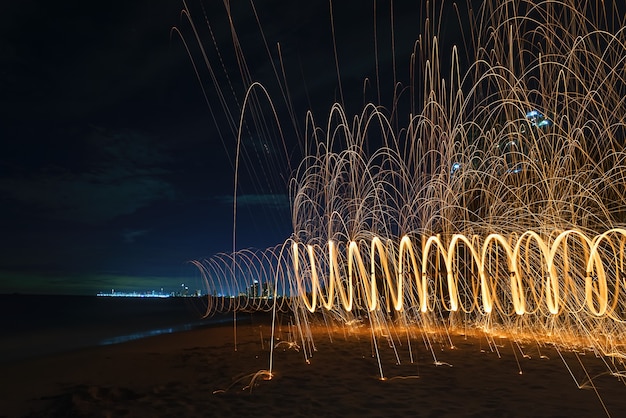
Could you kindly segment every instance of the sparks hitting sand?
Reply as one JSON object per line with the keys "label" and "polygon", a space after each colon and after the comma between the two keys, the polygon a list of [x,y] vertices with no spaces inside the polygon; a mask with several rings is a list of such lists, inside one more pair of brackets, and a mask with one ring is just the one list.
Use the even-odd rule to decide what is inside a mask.
{"label": "sparks hitting sand", "polygon": [[[210,293],[244,297],[208,299],[207,314],[217,311],[268,310],[292,312],[306,360],[316,347],[311,329],[317,311],[327,326],[367,324],[376,356],[380,340],[390,335],[397,363],[399,340],[406,341],[408,353],[422,331],[433,330],[448,335],[477,329],[486,336],[507,335],[517,343],[550,341],[558,352],[588,348],[603,359],[609,373],[621,380],[624,375],[626,352],[626,298],[624,276],[626,185],[626,82],[626,30],[617,3],[568,0],[538,3],[524,0],[486,1],[477,9],[468,9],[469,22],[461,45],[442,51],[436,12],[427,19],[411,53],[409,84],[394,81],[393,105],[365,104],[360,114],[348,115],[342,102],[333,104],[323,125],[317,125],[311,112],[306,115],[302,141],[306,152],[290,181],[293,233],[284,243],[264,251],[243,250],[195,262]],[[283,142],[281,123],[267,90],[258,83],[249,83],[234,130],[238,137],[235,167],[238,171],[242,128],[250,129],[256,105],[272,108],[269,124],[277,124]],[[256,286],[270,288],[273,304],[248,291]],[[340,97],[345,97],[338,74]],[[380,378],[385,376],[379,359]]]}

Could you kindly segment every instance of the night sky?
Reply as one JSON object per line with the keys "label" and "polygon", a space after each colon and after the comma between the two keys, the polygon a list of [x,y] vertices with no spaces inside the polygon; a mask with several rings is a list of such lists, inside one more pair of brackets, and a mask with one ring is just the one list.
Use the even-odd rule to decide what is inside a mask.
{"label": "night sky", "polygon": [[[255,1],[263,36],[248,1],[232,1],[232,15],[250,79],[242,81],[224,4],[220,1],[190,1],[188,5],[218,85],[216,89],[188,20],[181,16],[182,1],[68,1],[61,6],[49,1],[24,0],[0,6],[0,137],[2,148],[0,155],[0,293],[92,294],[114,288],[121,291],[175,290],[185,281],[195,287],[196,273],[186,261],[232,250],[235,135],[230,117],[237,121],[246,83],[259,80],[268,88],[279,114],[282,138],[272,123],[260,132],[252,126],[243,136],[236,248],[265,248],[282,242],[292,233],[287,183],[303,154],[302,131],[306,109],[311,109],[322,126],[332,103],[340,101],[327,0],[301,2]],[[372,89],[363,96],[363,79],[376,79],[372,2],[338,2],[334,5],[335,33],[346,108],[350,114],[359,112],[363,101],[376,98]],[[408,79],[407,58],[423,25],[423,12],[397,7],[394,15],[397,76]],[[381,102],[388,102],[392,79],[388,2],[378,2],[379,78],[384,87]],[[289,95],[287,105],[273,69],[280,68],[276,43],[280,42]],[[268,106],[260,106],[262,117],[270,121]],[[198,66],[200,79],[196,76],[190,55]],[[174,25],[190,47],[187,51]]]}

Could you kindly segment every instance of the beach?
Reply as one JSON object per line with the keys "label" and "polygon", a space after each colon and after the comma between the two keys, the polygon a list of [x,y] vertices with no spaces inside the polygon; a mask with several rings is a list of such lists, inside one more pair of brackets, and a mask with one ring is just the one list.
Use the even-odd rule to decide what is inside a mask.
{"label": "beach", "polygon": [[[236,332],[232,324],[218,325],[116,344],[27,359],[5,365],[2,378],[0,416],[108,417],[277,416],[315,416],[522,417],[621,416],[626,409],[626,386],[618,378],[607,373],[606,365],[590,353],[557,352],[549,347],[518,346],[509,340],[450,335],[449,340],[412,340],[412,362],[406,340],[392,339],[397,350],[393,350],[387,338],[378,337],[375,346],[366,329],[357,330],[313,328],[315,346],[307,360],[297,329],[285,321],[276,326],[273,341],[269,316],[251,316],[246,323],[238,324]],[[579,390],[575,380],[582,384],[587,374],[593,378],[593,384]],[[274,346],[271,380],[268,375],[271,342]],[[377,347],[381,362],[374,354]]]}

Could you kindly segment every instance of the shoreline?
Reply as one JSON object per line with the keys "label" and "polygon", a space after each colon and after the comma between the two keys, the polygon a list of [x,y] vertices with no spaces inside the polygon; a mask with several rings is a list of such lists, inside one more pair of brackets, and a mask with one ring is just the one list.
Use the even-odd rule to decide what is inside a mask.
{"label": "shoreline", "polygon": [[[112,345],[96,347],[17,362],[6,367],[0,390],[3,400],[0,416],[251,416],[316,416],[463,416],[474,417],[491,416],[516,417],[617,416],[626,409],[626,385],[609,374],[605,365],[590,353],[557,352],[551,347],[522,347],[525,357],[510,339],[495,340],[491,346],[485,338],[451,335],[454,350],[444,341],[432,341],[429,347],[418,339],[412,342],[413,362],[409,360],[407,345],[398,339],[396,353],[382,336],[376,343],[381,361],[380,368],[367,332],[313,329],[315,350],[309,346],[312,356],[307,360],[299,342],[294,340],[291,326],[279,325],[275,333],[272,379],[266,380],[270,354],[271,323],[265,316],[251,316],[249,324],[237,323],[237,348],[235,352],[233,325],[223,324]],[[583,383],[587,374],[592,377],[595,386],[578,389],[573,377]],[[379,377],[382,368],[385,379]]]}
{"label": "shoreline", "polygon": [[208,318],[202,318],[203,311],[202,300],[187,298],[111,298],[92,296],[20,295],[0,295],[1,304],[0,309],[0,365],[4,366],[17,361],[86,348],[119,343],[166,333],[178,332],[199,327],[203,327],[215,322],[233,320],[230,316],[218,315]]}

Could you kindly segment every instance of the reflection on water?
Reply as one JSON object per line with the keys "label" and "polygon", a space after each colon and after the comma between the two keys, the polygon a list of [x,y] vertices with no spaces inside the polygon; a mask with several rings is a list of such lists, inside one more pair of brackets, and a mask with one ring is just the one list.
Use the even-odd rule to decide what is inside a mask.
{"label": "reflection on water", "polygon": [[180,326],[149,330],[147,331],[137,332],[125,335],[117,336],[101,340],[97,345],[103,346],[117,344],[145,338],[159,335],[191,330],[198,327],[198,325],[190,324],[186,324]]}
{"label": "reflection on water", "polygon": [[232,320],[232,316],[201,319],[202,301],[195,298],[113,298],[90,296],[10,295],[0,295],[0,364],[28,358],[37,357],[91,347],[116,344],[163,334],[179,332]]}
{"label": "reflection on water", "polygon": [[[215,317],[202,321],[175,326],[136,332],[104,339],[99,342],[98,345],[103,346],[117,344],[150,337],[166,334],[187,331],[209,325],[216,325],[232,321],[232,317],[230,315],[226,316],[221,316]],[[240,321],[247,322],[247,317],[239,320]]]}

